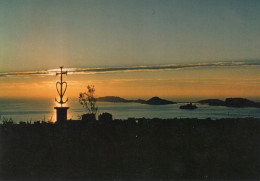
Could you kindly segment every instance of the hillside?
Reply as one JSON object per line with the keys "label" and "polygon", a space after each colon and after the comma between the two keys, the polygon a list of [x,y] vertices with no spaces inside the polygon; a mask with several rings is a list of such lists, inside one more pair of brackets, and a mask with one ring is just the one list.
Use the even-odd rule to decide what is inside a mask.
{"label": "hillside", "polygon": [[98,180],[220,180],[259,180],[260,176],[259,167],[260,135],[260,124],[259,119],[222,119],[218,120],[202,119],[139,119],[132,118],[123,121],[119,120],[87,123],[83,121],[64,122],[63,124],[40,123],[30,124],[0,124],[0,180]]}

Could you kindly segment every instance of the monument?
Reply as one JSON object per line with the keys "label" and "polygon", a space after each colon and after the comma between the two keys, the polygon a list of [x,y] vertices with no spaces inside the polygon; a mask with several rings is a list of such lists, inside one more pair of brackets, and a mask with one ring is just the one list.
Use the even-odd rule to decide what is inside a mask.
{"label": "monument", "polygon": [[67,98],[64,102],[63,99],[65,92],[66,94],[67,86],[67,82],[64,82],[63,79],[63,75],[67,75],[67,71],[62,71],[63,67],[60,67],[60,72],[57,72],[55,76],[60,75],[61,80],[56,83],[56,88],[59,95],[59,99],[58,101],[55,97],[55,101],[60,104],[60,107],[54,107],[55,110],[56,108],[56,121],[58,122],[62,122],[67,121],[67,110],[70,108],[68,107],[63,107],[63,103],[64,104],[68,102],[68,100]]}

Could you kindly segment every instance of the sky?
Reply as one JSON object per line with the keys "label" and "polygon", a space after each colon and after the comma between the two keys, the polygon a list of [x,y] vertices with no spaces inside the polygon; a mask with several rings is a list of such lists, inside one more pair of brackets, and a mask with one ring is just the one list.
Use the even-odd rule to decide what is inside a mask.
{"label": "sky", "polygon": [[[95,84],[97,96],[115,95],[130,98],[148,98],[154,96],[181,100],[186,99],[240,97],[246,97],[254,99],[260,98],[260,50],[260,0],[254,0],[116,0],[0,0],[0,98],[52,98],[56,96],[55,84],[59,78],[48,72],[61,66],[74,71],[65,78],[69,84],[67,95],[69,97],[76,98],[80,92],[85,91],[87,84]],[[224,66],[215,65],[224,61]],[[35,73],[40,71],[48,71],[43,74]],[[140,67],[151,67],[146,70]]]}

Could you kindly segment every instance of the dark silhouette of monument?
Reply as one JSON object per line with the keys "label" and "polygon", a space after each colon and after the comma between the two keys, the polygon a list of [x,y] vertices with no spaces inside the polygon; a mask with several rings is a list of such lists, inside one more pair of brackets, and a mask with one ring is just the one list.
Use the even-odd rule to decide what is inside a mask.
{"label": "dark silhouette of monument", "polygon": [[[60,72],[58,72],[57,71],[56,76],[59,75],[61,76],[61,81],[56,83],[56,88],[58,93],[60,97],[59,102],[55,97],[55,101],[60,104],[60,107],[54,107],[55,110],[56,108],[56,121],[59,122],[67,121],[67,109],[68,111],[69,107],[63,107],[63,103],[64,104],[68,102],[68,99],[65,100],[67,101],[63,101],[64,94],[66,93],[67,87],[67,82],[64,82],[63,79],[63,74],[67,75],[67,71],[62,71],[63,67],[60,67]],[[66,87],[63,87],[64,86]]]}

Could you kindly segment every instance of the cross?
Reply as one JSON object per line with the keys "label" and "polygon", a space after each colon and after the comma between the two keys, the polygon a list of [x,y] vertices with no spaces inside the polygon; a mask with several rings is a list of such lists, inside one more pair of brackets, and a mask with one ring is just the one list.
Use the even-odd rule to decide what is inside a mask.
{"label": "cross", "polygon": [[[55,99],[56,102],[60,104],[61,104],[61,107],[62,107],[62,104],[66,103],[68,100],[68,99],[65,101],[63,101],[63,97],[66,91],[67,87],[67,83],[65,81],[64,83],[62,78],[63,74],[67,75],[67,71],[62,71],[63,67],[61,65],[60,70],[61,68],[60,72],[58,72],[57,71],[56,76],[59,75],[61,76],[61,81],[56,83],[56,88],[59,95],[60,96],[60,100],[58,102],[56,98]],[[65,88],[63,91],[63,84],[65,84]],[[58,89],[58,85],[60,85],[60,90]]]}

